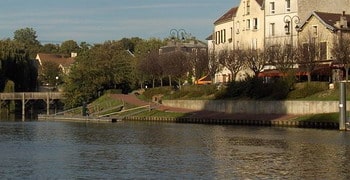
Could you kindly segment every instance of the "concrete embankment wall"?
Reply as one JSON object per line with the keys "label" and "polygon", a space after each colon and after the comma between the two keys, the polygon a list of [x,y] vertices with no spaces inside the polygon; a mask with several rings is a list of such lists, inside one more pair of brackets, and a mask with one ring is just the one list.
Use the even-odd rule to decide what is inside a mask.
{"label": "concrete embankment wall", "polygon": [[[223,100],[163,100],[162,103],[167,106],[182,108],[197,110],[204,110],[220,112],[233,113],[239,113],[262,114],[311,114],[326,113],[339,112],[339,101],[261,101]],[[347,108],[349,111],[350,103],[347,103]]]}

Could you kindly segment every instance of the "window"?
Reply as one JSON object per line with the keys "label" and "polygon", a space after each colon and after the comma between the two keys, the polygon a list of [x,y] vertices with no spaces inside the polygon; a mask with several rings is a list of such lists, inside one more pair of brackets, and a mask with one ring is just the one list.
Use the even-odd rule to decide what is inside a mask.
{"label": "window", "polygon": [[247,0],[246,5],[246,14],[249,15],[250,13],[250,0]]}
{"label": "window", "polygon": [[320,42],[320,60],[327,60],[327,42]]}
{"label": "window", "polygon": [[275,36],[275,23],[270,23],[270,36]]}
{"label": "window", "polygon": [[221,43],[225,43],[226,41],[226,30],[224,29],[225,30],[221,30]]}
{"label": "window", "polygon": [[318,36],[318,26],[314,25],[316,26],[312,26],[312,32],[314,36]]}
{"label": "window", "polygon": [[257,18],[253,18],[253,29],[256,29],[254,30],[258,29],[258,19]]}
{"label": "window", "polygon": [[270,10],[271,14],[274,14],[275,12],[275,2],[270,2]]}
{"label": "window", "polygon": [[216,34],[216,44],[220,44],[220,31],[217,31]]}
{"label": "window", "polygon": [[286,0],[286,11],[289,12],[291,11],[291,4],[290,0]]}
{"label": "window", "polygon": [[247,19],[246,21],[247,25],[246,23],[246,29],[249,30],[251,28],[250,25],[251,27],[250,20],[251,19]]}
{"label": "window", "polygon": [[236,34],[239,34],[240,27],[240,23],[238,21],[236,24]]}

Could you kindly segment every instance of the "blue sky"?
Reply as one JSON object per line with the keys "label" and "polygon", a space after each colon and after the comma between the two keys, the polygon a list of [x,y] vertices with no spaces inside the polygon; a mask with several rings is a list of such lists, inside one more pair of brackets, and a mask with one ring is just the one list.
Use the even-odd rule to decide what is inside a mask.
{"label": "blue sky", "polygon": [[146,39],[153,37],[162,39],[170,36],[170,29],[184,29],[198,39],[203,40],[213,31],[213,22],[217,19],[232,7],[238,5],[239,0],[0,0],[0,39],[13,38],[13,32],[18,29],[29,27],[33,28],[36,32],[38,37],[37,39],[43,43],[51,42],[58,43],[67,40],[74,40],[78,42],[85,41],[89,43],[99,43],[108,40],[118,40],[125,37],[138,37]]}

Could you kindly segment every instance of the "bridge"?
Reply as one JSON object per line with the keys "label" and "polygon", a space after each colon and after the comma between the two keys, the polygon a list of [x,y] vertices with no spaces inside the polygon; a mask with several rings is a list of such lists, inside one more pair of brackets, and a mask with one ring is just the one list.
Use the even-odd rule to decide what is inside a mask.
{"label": "bridge", "polygon": [[25,119],[25,104],[31,100],[42,100],[46,102],[47,115],[49,115],[50,103],[51,101],[60,99],[64,99],[63,94],[60,92],[17,92],[13,93],[0,93],[0,108],[1,110],[2,102],[3,101],[19,100],[22,101],[22,118],[23,122]]}

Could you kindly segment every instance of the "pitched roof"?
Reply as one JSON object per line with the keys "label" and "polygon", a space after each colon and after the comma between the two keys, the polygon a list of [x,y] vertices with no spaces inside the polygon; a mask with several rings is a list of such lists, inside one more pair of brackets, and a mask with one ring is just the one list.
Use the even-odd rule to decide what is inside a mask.
{"label": "pitched roof", "polygon": [[263,7],[264,0],[256,0],[257,3],[262,7]]}
{"label": "pitched roof", "polygon": [[[340,28],[336,26],[337,23],[340,19],[343,14],[341,13],[332,13],[320,12],[314,11],[304,23],[302,24],[301,29],[305,26],[312,16],[314,16],[318,19],[328,28],[333,31],[338,29]],[[344,14],[347,20],[348,28],[342,30],[350,30],[350,15],[348,14]]]}
{"label": "pitched roof", "polygon": [[62,67],[67,67],[74,63],[75,59],[71,57],[67,57],[63,55],[54,54],[38,53],[36,58],[40,63],[47,61],[54,62],[58,64],[64,66]]}
{"label": "pitched roof", "polygon": [[233,7],[218,19],[214,22],[214,24],[218,24],[229,21],[230,19],[231,21],[234,16],[235,18],[238,8],[239,7]]}

